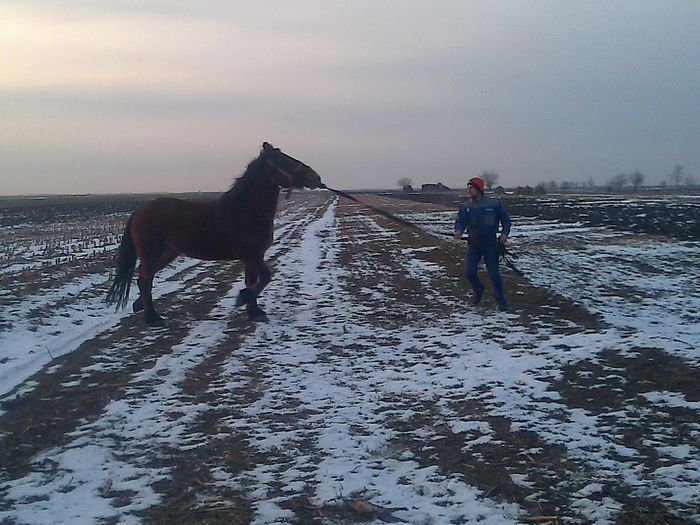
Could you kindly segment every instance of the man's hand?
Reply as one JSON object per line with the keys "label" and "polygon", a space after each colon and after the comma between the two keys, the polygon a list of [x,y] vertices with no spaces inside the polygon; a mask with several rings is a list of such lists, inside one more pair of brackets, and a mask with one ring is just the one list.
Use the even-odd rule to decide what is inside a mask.
{"label": "man's hand", "polygon": [[498,242],[504,245],[507,243],[507,235],[503,233],[499,236]]}
{"label": "man's hand", "polygon": [[457,241],[460,241],[462,237],[462,232],[458,231],[455,231],[454,234],[453,239]]}

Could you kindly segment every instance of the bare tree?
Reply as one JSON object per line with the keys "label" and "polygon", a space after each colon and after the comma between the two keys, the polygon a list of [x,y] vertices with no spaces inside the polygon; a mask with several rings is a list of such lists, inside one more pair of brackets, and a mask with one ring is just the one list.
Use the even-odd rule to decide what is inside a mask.
{"label": "bare tree", "polygon": [[668,176],[677,187],[681,182],[683,178],[684,167],[679,164],[675,164],[672,169]]}
{"label": "bare tree", "polygon": [[403,189],[411,188],[413,186],[413,182],[411,178],[405,177],[403,177],[397,181],[397,185],[401,187]]}
{"label": "bare tree", "polygon": [[634,188],[636,192],[640,185],[644,182],[645,176],[641,171],[637,169],[628,175],[628,179],[630,183]]}
{"label": "bare tree", "polygon": [[499,174],[493,171],[484,170],[480,175],[480,176],[484,181],[487,190],[491,190],[493,186],[497,183],[499,178]]}
{"label": "bare tree", "polygon": [[627,184],[628,179],[628,175],[625,173],[621,173],[612,177],[609,181],[610,190],[619,191]]}

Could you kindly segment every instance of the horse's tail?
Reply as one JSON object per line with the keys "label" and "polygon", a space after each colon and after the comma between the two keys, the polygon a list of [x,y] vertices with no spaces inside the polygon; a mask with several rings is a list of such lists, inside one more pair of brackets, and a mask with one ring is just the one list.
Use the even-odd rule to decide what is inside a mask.
{"label": "horse's tail", "polygon": [[106,301],[108,305],[116,305],[117,309],[125,307],[128,303],[129,293],[134,273],[137,257],[136,250],[132,238],[131,229],[132,215],[127,222],[118,252],[116,263],[116,274],[107,295]]}

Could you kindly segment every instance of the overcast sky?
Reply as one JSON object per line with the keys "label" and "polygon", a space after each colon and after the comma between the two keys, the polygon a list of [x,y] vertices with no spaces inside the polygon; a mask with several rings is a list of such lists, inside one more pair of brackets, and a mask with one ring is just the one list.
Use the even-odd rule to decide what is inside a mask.
{"label": "overcast sky", "polygon": [[226,189],[267,141],[314,167],[328,185],[343,188],[389,188],[401,177],[411,177],[416,184],[440,181],[455,188],[483,170],[496,170],[506,186],[557,180],[604,182],[617,173],[640,169],[650,182],[662,180],[677,162],[700,177],[700,1],[407,1],[287,1],[243,2],[216,0],[3,0],[0,6],[0,194],[214,191]]}

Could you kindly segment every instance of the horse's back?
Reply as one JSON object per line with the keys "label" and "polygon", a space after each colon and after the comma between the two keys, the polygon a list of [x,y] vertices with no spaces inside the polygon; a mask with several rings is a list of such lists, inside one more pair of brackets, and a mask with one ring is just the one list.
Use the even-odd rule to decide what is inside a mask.
{"label": "horse's back", "polygon": [[[217,205],[217,201],[191,201],[170,197],[160,197],[146,203],[134,212],[132,220],[132,234],[140,252],[147,251],[170,250],[177,253],[205,260],[221,260],[244,259],[252,252],[265,251],[271,242],[272,224],[269,225],[269,234],[260,235],[259,231],[253,236],[252,226],[239,218],[222,212]],[[270,242],[259,240],[269,238]]]}
{"label": "horse's back", "polygon": [[152,235],[165,235],[168,229],[178,228],[193,221],[202,222],[201,218],[211,213],[209,209],[212,203],[198,203],[170,197],[159,197],[148,202],[139,207],[132,215],[132,229],[146,231]]}
{"label": "horse's back", "polygon": [[191,239],[195,239],[214,227],[214,208],[212,202],[196,202],[170,197],[159,197],[144,204],[134,211],[131,222],[132,236],[140,253],[146,250],[159,251],[170,249],[188,255],[187,245],[192,243]]}

